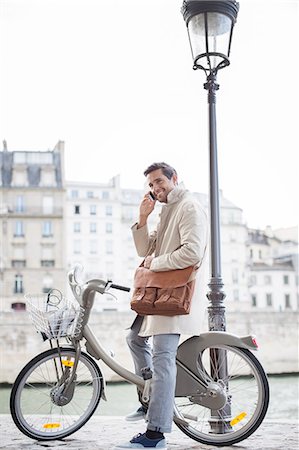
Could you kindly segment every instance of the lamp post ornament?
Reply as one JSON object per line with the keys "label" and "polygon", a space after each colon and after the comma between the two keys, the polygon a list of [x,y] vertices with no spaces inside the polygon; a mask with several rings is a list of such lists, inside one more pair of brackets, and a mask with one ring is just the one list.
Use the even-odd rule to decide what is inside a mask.
{"label": "lamp post ornament", "polygon": [[210,302],[208,309],[209,315],[209,330],[214,331],[225,331],[226,327],[225,320],[225,309],[223,302],[226,296],[223,290],[221,271],[220,211],[219,202],[218,169],[216,122],[216,91],[220,88],[216,81],[218,71],[230,64],[229,59],[233,28],[236,20],[240,4],[233,0],[200,0],[184,0],[181,11],[187,26],[189,38],[193,59],[193,70],[201,69],[205,72],[207,80],[203,87],[208,91],[209,125],[209,145],[210,179],[209,193],[210,201],[210,228],[211,250],[211,277],[208,285],[209,289],[207,296]]}

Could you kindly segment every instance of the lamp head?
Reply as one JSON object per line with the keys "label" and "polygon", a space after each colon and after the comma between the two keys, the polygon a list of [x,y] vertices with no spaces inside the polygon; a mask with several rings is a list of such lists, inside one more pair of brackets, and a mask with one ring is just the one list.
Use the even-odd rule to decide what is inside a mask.
{"label": "lamp head", "polygon": [[194,63],[193,68],[197,69],[199,68],[211,72],[216,72],[229,64],[229,59],[233,29],[239,9],[239,3],[234,0],[184,0],[181,11],[187,26],[190,44]]}

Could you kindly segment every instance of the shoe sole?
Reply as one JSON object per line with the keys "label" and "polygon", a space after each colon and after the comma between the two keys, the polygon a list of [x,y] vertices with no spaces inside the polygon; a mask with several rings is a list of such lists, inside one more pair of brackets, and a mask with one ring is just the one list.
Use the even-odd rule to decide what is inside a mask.
{"label": "shoe sole", "polygon": [[137,422],[143,420],[145,420],[145,415],[141,417],[131,418],[127,418],[126,416],[125,420],[129,422]]}
{"label": "shoe sole", "polygon": [[141,450],[143,448],[146,450],[167,450],[167,447],[161,447],[159,448],[155,447],[128,447],[116,446],[115,448],[114,446],[112,450],[130,450],[130,448],[133,450],[135,449],[137,450]]}

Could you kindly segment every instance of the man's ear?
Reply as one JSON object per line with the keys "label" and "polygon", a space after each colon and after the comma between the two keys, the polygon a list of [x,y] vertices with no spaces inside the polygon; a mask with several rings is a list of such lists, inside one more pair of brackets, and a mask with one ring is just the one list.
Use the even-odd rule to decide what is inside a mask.
{"label": "man's ear", "polygon": [[174,174],[172,177],[173,182],[176,186],[178,183],[178,178],[177,174]]}

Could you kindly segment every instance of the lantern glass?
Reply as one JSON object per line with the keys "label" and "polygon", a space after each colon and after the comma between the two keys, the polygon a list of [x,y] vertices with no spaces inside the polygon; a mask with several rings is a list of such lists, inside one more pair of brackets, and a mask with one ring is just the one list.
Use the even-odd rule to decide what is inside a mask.
{"label": "lantern glass", "polygon": [[224,55],[227,59],[229,55],[231,32],[232,26],[233,26],[231,18],[224,14],[213,12],[208,12],[195,15],[190,20],[188,24],[188,30],[193,60],[199,65],[209,69],[215,69],[224,59]]}

